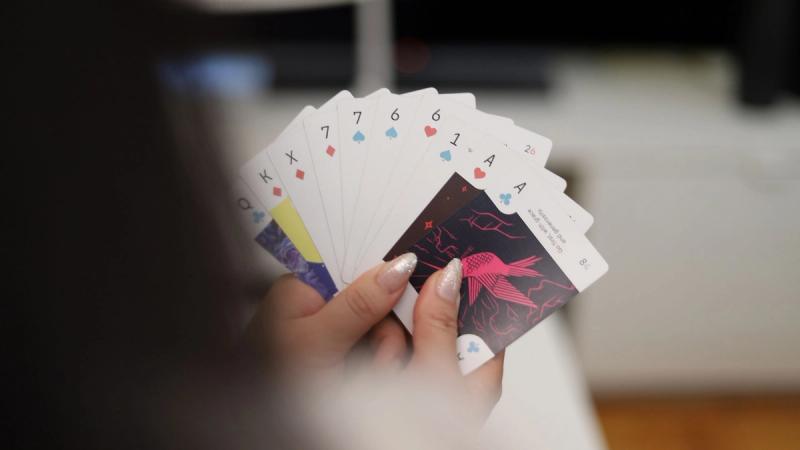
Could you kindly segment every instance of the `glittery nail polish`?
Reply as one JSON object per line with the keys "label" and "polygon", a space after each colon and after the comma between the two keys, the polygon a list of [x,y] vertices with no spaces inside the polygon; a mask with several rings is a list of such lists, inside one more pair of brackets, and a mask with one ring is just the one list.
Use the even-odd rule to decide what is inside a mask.
{"label": "glittery nail polish", "polygon": [[413,253],[409,252],[398,257],[384,264],[384,266],[377,275],[377,283],[388,292],[393,292],[405,286],[411,274],[415,269],[417,262],[417,256]]}
{"label": "glittery nail polish", "polygon": [[461,262],[457,257],[451,260],[440,274],[437,281],[436,290],[439,297],[449,301],[456,302],[460,296],[460,287],[462,279],[462,267]]}

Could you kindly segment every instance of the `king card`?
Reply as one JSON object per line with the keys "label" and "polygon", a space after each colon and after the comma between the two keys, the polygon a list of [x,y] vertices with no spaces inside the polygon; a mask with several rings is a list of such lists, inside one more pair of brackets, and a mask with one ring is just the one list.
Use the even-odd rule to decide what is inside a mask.
{"label": "king card", "polygon": [[[324,213],[303,127],[302,120],[315,110],[307,105],[271,145],[260,152],[240,169],[240,176],[257,196],[261,202],[269,208],[272,215],[298,248],[305,246],[312,248],[320,255],[325,267],[339,290],[343,288],[331,234]],[[309,243],[299,243],[295,239],[306,235],[312,237]],[[301,229],[305,232],[293,237],[294,229]],[[338,98],[334,97],[324,107],[335,103]]]}
{"label": "king card", "polygon": [[[240,222],[253,240],[301,280],[316,290],[326,301],[330,300],[337,291],[334,283],[316,251],[306,248],[306,256],[301,252],[250,190],[242,181],[237,179],[234,183],[233,190],[233,196],[236,208],[240,216]],[[308,242],[312,241],[302,229],[295,229],[295,236],[302,232],[305,236],[295,238],[299,242]]]}

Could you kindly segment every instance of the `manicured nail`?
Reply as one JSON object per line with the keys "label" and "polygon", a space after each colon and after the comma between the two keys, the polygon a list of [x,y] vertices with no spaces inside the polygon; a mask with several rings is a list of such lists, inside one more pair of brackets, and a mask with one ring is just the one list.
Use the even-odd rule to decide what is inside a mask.
{"label": "manicured nail", "polygon": [[442,298],[449,301],[456,302],[460,297],[460,287],[462,279],[462,268],[461,261],[457,258],[453,258],[447,265],[441,273],[437,282],[436,290],[438,295]]}
{"label": "manicured nail", "polygon": [[406,285],[411,274],[415,269],[417,262],[417,256],[413,253],[409,252],[398,257],[389,262],[385,263],[383,267],[377,276],[377,283],[388,292],[394,292]]}

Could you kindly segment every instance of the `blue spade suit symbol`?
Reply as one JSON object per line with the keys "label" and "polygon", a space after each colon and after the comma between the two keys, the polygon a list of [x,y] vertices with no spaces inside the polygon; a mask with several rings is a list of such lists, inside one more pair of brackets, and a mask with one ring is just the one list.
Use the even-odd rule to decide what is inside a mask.
{"label": "blue spade suit symbol", "polygon": [[394,127],[392,127],[387,130],[386,129],[385,135],[391,139],[396,138],[398,135],[398,133]]}
{"label": "blue spade suit symbol", "polygon": [[359,143],[365,140],[365,136],[364,135],[361,131],[357,131],[353,136],[352,140],[358,143]]}

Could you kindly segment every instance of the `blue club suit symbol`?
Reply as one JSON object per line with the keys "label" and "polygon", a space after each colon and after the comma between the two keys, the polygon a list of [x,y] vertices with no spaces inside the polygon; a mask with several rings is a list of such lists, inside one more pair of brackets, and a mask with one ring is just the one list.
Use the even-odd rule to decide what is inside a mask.
{"label": "blue club suit symbol", "polygon": [[470,353],[475,353],[479,352],[480,349],[477,343],[473,341],[470,341],[469,344],[467,351]]}
{"label": "blue club suit symbol", "polygon": [[509,205],[510,203],[511,198],[511,194],[509,193],[503,193],[499,195],[500,201],[505,205]]}
{"label": "blue club suit symbol", "polygon": [[253,223],[260,223],[265,217],[265,213],[262,211],[256,210],[252,212]]}

